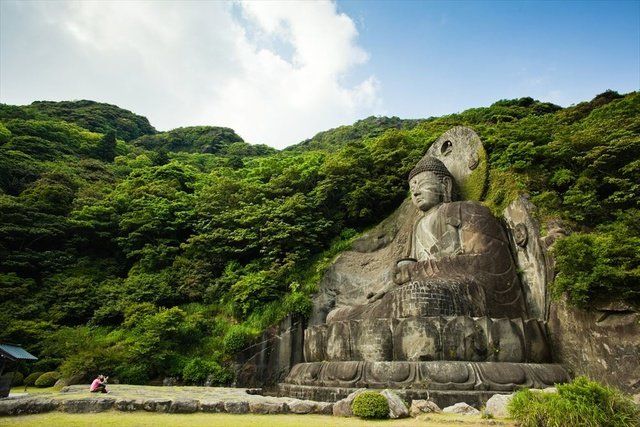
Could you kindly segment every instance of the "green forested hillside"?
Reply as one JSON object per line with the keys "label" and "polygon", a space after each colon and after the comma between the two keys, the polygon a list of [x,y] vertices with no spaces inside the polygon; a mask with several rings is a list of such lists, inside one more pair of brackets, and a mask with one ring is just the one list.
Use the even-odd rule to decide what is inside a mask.
{"label": "green forested hillside", "polygon": [[196,127],[156,134],[150,126],[132,137],[105,111],[95,114],[100,125],[87,124],[76,117],[92,118],[87,109],[49,106],[47,115],[37,115],[31,107],[0,105],[0,340],[22,343],[41,358],[34,370],[60,369],[65,376],[80,372],[106,371],[126,382],[142,383],[170,374],[198,384],[210,373],[222,384],[230,380],[227,363],[235,352],[246,347],[264,329],[291,313],[308,314],[311,295],[324,267],[335,253],[346,248],[353,236],[390,214],[407,195],[406,175],[434,140],[453,125],[469,125],[479,133],[491,158],[490,184],[482,201],[498,213],[519,193],[529,193],[544,219],[560,218],[573,233],[556,246],[559,274],[553,288],[557,295],[566,291],[572,303],[586,307],[614,298],[640,304],[640,94],[607,92],[587,102],[565,109],[528,98],[498,101],[491,106],[422,121],[375,118],[327,132],[284,151],[246,144],[231,129]]}
{"label": "green forested hillside", "polygon": [[134,145],[150,150],[160,151],[160,150],[177,152],[182,151],[193,153],[202,153],[217,154],[223,156],[255,156],[273,154],[276,150],[265,145],[251,145],[244,143],[243,139],[231,129],[222,127],[199,126],[175,129],[151,135],[145,135],[133,141]]}

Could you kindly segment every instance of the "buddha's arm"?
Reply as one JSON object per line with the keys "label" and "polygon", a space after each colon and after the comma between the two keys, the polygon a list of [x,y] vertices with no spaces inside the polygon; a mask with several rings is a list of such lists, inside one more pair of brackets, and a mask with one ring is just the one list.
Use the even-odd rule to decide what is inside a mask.
{"label": "buddha's arm", "polygon": [[404,265],[396,268],[393,281],[397,284],[403,284],[408,282],[427,279],[437,277],[449,277],[469,274],[480,265],[486,262],[490,262],[491,258],[489,254],[460,254],[443,257],[438,259],[432,259],[416,262],[410,265]]}
{"label": "buddha's arm", "polygon": [[403,284],[408,282],[427,279],[437,277],[448,277],[465,275],[470,274],[477,268],[483,264],[492,260],[490,254],[462,254],[447,256],[437,259],[432,259],[416,262],[410,265],[405,265],[397,268],[394,277],[395,284]]}
{"label": "buddha's arm", "polygon": [[394,282],[399,285],[410,281],[421,280],[437,277],[446,277],[477,274],[481,272],[500,273],[512,267],[512,261],[508,244],[497,221],[491,215],[483,215],[481,221],[475,220],[467,221],[462,227],[459,234],[463,253],[447,255],[438,258],[427,259],[397,268],[394,277]]}

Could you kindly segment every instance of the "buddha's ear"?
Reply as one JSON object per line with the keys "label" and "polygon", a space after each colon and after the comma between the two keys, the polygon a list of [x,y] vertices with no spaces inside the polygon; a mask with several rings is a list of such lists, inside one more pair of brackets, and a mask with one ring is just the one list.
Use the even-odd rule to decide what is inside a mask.
{"label": "buddha's ear", "polygon": [[452,202],[453,181],[452,181],[451,177],[445,176],[443,177],[442,178],[442,183],[444,192],[443,197],[443,201],[444,203],[448,203]]}

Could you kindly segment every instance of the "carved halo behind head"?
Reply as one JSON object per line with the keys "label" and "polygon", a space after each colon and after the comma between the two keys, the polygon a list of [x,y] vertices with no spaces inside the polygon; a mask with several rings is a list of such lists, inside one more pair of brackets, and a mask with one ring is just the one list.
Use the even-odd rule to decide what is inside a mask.
{"label": "carved halo behind head", "polygon": [[457,126],[450,129],[438,138],[430,147],[421,162],[428,157],[436,158],[442,162],[458,188],[461,198],[465,200],[482,200],[488,181],[488,165],[486,152],[478,135],[469,127]]}

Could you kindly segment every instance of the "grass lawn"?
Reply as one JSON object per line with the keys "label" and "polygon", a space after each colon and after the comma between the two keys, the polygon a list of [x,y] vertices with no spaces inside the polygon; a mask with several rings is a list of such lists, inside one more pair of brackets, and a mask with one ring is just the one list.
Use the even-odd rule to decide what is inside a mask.
{"label": "grass lawn", "polygon": [[479,417],[473,416],[435,415],[428,417],[428,420],[411,418],[399,420],[366,421],[355,418],[344,418],[321,415],[261,415],[205,414],[201,413],[189,414],[166,414],[142,412],[129,413],[114,411],[86,414],[69,414],[57,412],[52,412],[43,414],[0,418],[0,425],[13,426],[94,426],[98,427],[109,426],[150,426],[157,427],[166,426],[215,427],[220,426],[277,427],[319,427],[328,426],[347,427],[370,426],[393,427],[455,426],[462,427],[468,426],[499,425],[513,426],[514,424],[506,421],[484,420]]}
{"label": "grass lawn", "polygon": [[10,389],[10,394],[20,394],[25,393],[34,394],[51,393],[55,393],[60,391],[61,387],[56,388],[56,387],[39,388],[37,387],[27,387],[25,392],[25,386],[17,386],[19,387],[14,387]]}

